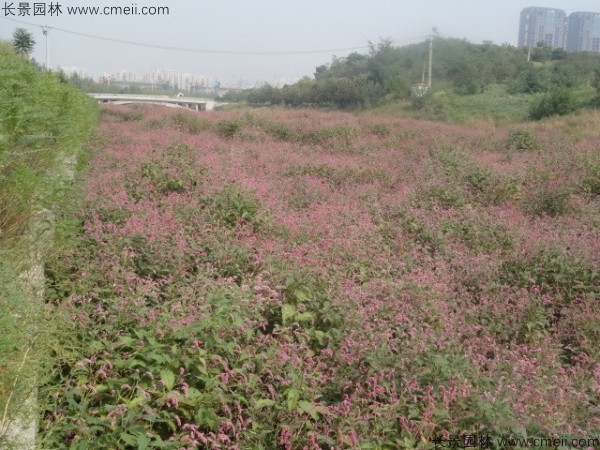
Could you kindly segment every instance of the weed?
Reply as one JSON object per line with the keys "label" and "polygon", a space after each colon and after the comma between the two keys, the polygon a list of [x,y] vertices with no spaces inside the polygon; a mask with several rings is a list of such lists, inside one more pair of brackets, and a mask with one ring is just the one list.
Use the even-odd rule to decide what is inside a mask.
{"label": "weed", "polygon": [[100,209],[98,212],[99,218],[104,222],[108,222],[113,223],[116,225],[122,225],[125,221],[131,217],[132,213],[127,210],[116,208],[110,208],[106,209]]}
{"label": "weed", "polygon": [[255,197],[252,193],[242,190],[234,184],[229,184],[223,189],[210,196],[207,201],[211,208],[211,214],[228,226],[233,227],[242,224],[249,224],[255,227],[261,226],[262,221],[260,214],[260,205]]}
{"label": "weed", "polygon": [[207,130],[211,130],[213,126],[211,122],[207,119],[193,114],[180,112],[170,117],[175,126],[188,133],[193,134],[198,134]]}
{"label": "weed", "polygon": [[309,188],[304,180],[296,180],[291,190],[289,198],[289,203],[292,208],[299,210],[310,208],[313,205],[320,203],[322,200],[322,196],[316,191]]}
{"label": "weed", "polygon": [[582,261],[566,255],[564,251],[556,250],[545,250],[528,257],[519,257],[505,261],[502,266],[501,279],[504,283],[516,284],[524,287],[539,286],[543,292],[553,292],[559,294],[568,304],[577,297],[586,295],[594,298],[600,296],[600,290],[599,286],[600,272],[588,266]]}
{"label": "weed", "polygon": [[369,183],[380,182],[386,185],[394,184],[392,178],[386,173],[380,170],[372,169],[358,169],[350,167],[334,167],[327,165],[317,165],[307,164],[305,165],[294,165],[288,168],[285,172],[285,176],[301,176],[306,175],[322,177],[326,179],[335,186],[339,186],[350,183]]}
{"label": "weed", "polygon": [[555,189],[545,188],[540,189],[524,199],[524,207],[527,212],[539,216],[546,215],[553,217],[566,214],[569,208],[569,198],[571,194],[571,190],[568,188],[557,188]]}
{"label": "weed", "polygon": [[600,163],[587,163],[584,168],[585,172],[584,177],[580,183],[581,190],[588,195],[593,195],[597,196],[600,195]]}
{"label": "weed", "polygon": [[520,129],[510,131],[506,143],[506,147],[510,149],[523,150],[531,150],[539,148],[539,144],[538,141],[533,133],[527,130]]}
{"label": "weed", "polygon": [[232,138],[241,133],[243,129],[243,123],[238,120],[222,120],[217,125],[217,132],[221,137],[228,138]]}
{"label": "weed", "polygon": [[492,223],[486,223],[477,216],[473,216],[465,215],[465,217],[458,221],[450,221],[443,223],[441,228],[445,234],[457,238],[461,241],[471,250],[484,253],[493,253],[497,251],[507,252],[513,249],[514,243],[514,239],[509,231],[506,227]]}
{"label": "weed", "polygon": [[431,203],[437,204],[445,208],[458,208],[467,204],[467,199],[464,191],[458,186],[437,184],[423,190],[420,197]]}
{"label": "weed", "polygon": [[101,108],[101,115],[109,116],[114,117],[119,121],[123,122],[136,121],[140,121],[144,119],[144,115],[143,111],[139,108],[137,108],[132,111],[125,111],[117,109],[107,108]]}
{"label": "weed", "polygon": [[392,132],[390,126],[386,124],[380,123],[371,126],[370,129],[371,133],[375,135],[380,137],[384,137],[389,136]]}
{"label": "weed", "polygon": [[300,139],[298,134],[293,128],[288,125],[280,123],[269,123],[266,127],[266,132],[270,135],[279,140],[286,141],[297,141]]}

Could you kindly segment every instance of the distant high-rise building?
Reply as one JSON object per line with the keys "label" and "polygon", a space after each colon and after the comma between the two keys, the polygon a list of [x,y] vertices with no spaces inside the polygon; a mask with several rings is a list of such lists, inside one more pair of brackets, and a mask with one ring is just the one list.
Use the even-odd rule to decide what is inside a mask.
{"label": "distant high-rise building", "polygon": [[575,12],[569,15],[566,50],[571,51],[581,51],[600,52],[600,13],[592,12]]}
{"label": "distant high-rise building", "polygon": [[59,70],[63,72],[65,76],[69,78],[75,75],[76,75],[80,78],[85,78],[87,75],[87,71],[84,69],[76,67],[69,67],[59,66]]}
{"label": "distant high-rise building", "polygon": [[534,47],[540,45],[545,45],[554,48],[565,49],[567,18],[566,13],[562,10],[553,8],[537,7],[529,7],[522,10],[520,17],[520,21],[518,47]]}

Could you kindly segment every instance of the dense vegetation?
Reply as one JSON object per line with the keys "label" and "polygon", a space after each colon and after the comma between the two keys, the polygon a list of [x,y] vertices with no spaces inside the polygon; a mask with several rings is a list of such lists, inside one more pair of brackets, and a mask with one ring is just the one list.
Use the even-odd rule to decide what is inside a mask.
{"label": "dense vegetation", "polygon": [[[511,47],[435,38],[434,90],[425,97],[410,97],[410,84],[421,79],[428,44],[397,48],[384,40],[365,55],[353,54],[317,68],[315,76],[279,90],[266,86],[248,93],[250,103],[296,107],[197,114],[154,107],[105,107],[88,153],[80,150],[95,120],[95,105],[58,75],[40,72],[4,45],[0,50],[0,448],[9,447],[4,432],[34,385],[39,384],[39,447],[46,449],[403,449],[434,449],[436,440],[474,434],[493,450],[529,446],[534,438],[594,439],[600,434],[600,336],[596,327],[600,316],[600,115],[596,111],[517,126],[481,124],[478,128],[376,114],[401,111],[439,119],[467,120],[475,114],[509,120],[560,115],[600,103],[600,73],[597,56],[538,48],[528,63],[524,52]],[[31,253],[31,241],[23,238],[31,217],[46,207],[55,213],[62,247],[47,248],[45,305],[33,304],[19,278]],[[88,171],[77,194],[59,168],[68,159],[80,160],[89,157]],[[368,114],[310,110],[304,107],[369,108]],[[519,444],[499,439],[525,439]],[[598,441],[577,446],[598,447]]]}
{"label": "dense vegetation", "polygon": [[267,109],[250,112],[216,112],[203,115],[153,108],[110,107],[103,110],[72,247],[48,264],[48,307],[58,326],[54,377],[41,387],[41,447],[55,449],[433,449],[435,437],[447,439],[465,433],[491,437],[489,449],[523,447],[495,440],[502,438],[594,438],[600,434],[600,338],[598,333],[600,258],[600,139],[598,114],[508,129],[487,125],[474,128],[407,119],[304,110]]}
{"label": "dense vegetation", "polygon": [[42,357],[49,354],[47,328],[41,304],[33,302],[22,272],[29,268],[33,246],[39,245],[29,228],[31,217],[46,208],[58,214],[58,206],[68,198],[68,185],[60,169],[66,158],[77,158],[94,122],[96,107],[89,98],[72,87],[61,83],[54,74],[40,72],[22,56],[16,55],[9,43],[0,43],[0,447],[6,448],[5,435],[7,427],[31,391],[32,379],[44,380],[44,375],[39,364]]}
{"label": "dense vegetation", "polygon": [[[460,96],[480,96],[491,90],[495,94],[487,100],[497,108],[512,108],[511,101],[515,95],[526,110],[513,110],[511,119],[521,119],[529,115],[533,118],[566,113],[590,104],[590,98],[594,93],[590,86],[600,65],[598,54],[572,53],[542,47],[533,49],[528,63],[527,49],[518,49],[509,45],[495,45],[491,43],[475,44],[463,40],[434,38],[434,60],[432,72],[435,93],[416,99],[411,94],[411,85],[422,80],[428,57],[428,42],[395,48],[389,40],[372,45],[368,54],[353,53],[345,57],[334,57],[331,63],[317,67],[313,79],[305,78],[294,84],[278,89],[268,85],[249,91],[247,101],[252,104],[299,106],[325,106],[348,109],[361,107],[366,108],[394,102],[408,105],[405,111],[436,118],[452,119],[464,112],[465,104],[455,106],[448,93]],[[471,116],[478,115],[476,107]],[[531,102],[531,110],[526,109]]]}

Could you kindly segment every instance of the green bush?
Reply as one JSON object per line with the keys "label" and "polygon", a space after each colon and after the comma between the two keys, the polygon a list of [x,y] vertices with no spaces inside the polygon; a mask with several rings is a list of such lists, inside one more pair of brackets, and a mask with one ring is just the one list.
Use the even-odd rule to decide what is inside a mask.
{"label": "green bush", "polygon": [[573,94],[570,90],[558,88],[551,91],[546,94],[542,95],[538,101],[532,104],[529,113],[529,117],[534,120],[539,120],[546,117],[565,115],[577,110],[577,105]]}
{"label": "green bush", "polygon": [[525,199],[524,205],[526,210],[532,214],[540,216],[542,215],[557,216],[565,214],[568,209],[568,201],[570,194],[570,190],[563,188],[558,189],[541,189]]}
{"label": "green bush", "polygon": [[124,111],[106,108],[101,110],[101,114],[104,115],[115,117],[117,120],[122,122],[137,121],[143,120],[145,114],[139,106],[132,111]]}
{"label": "green bush", "polygon": [[591,163],[585,167],[585,175],[581,183],[581,188],[584,193],[590,195],[600,195],[600,163],[595,164]]}
{"label": "green bush", "polygon": [[253,194],[242,189],[233,184],[230,184],[220,191],[212,195],[207,201],[211,206],[211,212],[215,217],[229,227],[233,227],[240,224],[250,224],[256,227],[260,225],[261,219],[259,215],[260,209],[260,205]]}
{"label": "green bush", "polygon": [[538,148],[539,144],[536,138],[532,132],[526,130],[520,129],[510,131],[506,144],[506,148],[512,148],[518,150],[530,150]]}
{"label": "green bush", "polygon": [[180,128],[185,131],[191,134],[198,134],[204,131],[210,130],[212,127],[212,123],[205,118],[199,117],[191,113],[185,113],[181,112],[176,114],[172,117],[172,121]]}
{"label": "green bush", "polygon": [[242,122],[238,120],[225,120],[217,123],[217,131],[220,136],[226,138],[231,138],[241,133],[243,126]]}
{"label": "green bush", "polygon": [[506,261],[501,265],[500,275],[501,281],[506,284],[510,284],[528,288],[534,285],[539,286],[542,292],[552,292],[559,295],[568,304],[577,297],[586,295],[596,299],[600,294],[600,272],[589,266],[584,262],[569,255],[563,250],[557,249],[541,250],[532,256],[520,255]]}

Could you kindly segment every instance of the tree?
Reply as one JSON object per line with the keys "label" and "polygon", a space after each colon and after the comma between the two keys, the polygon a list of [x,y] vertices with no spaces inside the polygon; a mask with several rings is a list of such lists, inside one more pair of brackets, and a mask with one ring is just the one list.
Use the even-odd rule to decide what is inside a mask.
{"label": "tree", "polygon": [[35,41],[32,34],[23,28],[17,28],[13,34],[13,45],[17,53],[23,56],[28,57],[33,50],[35,43]]}

